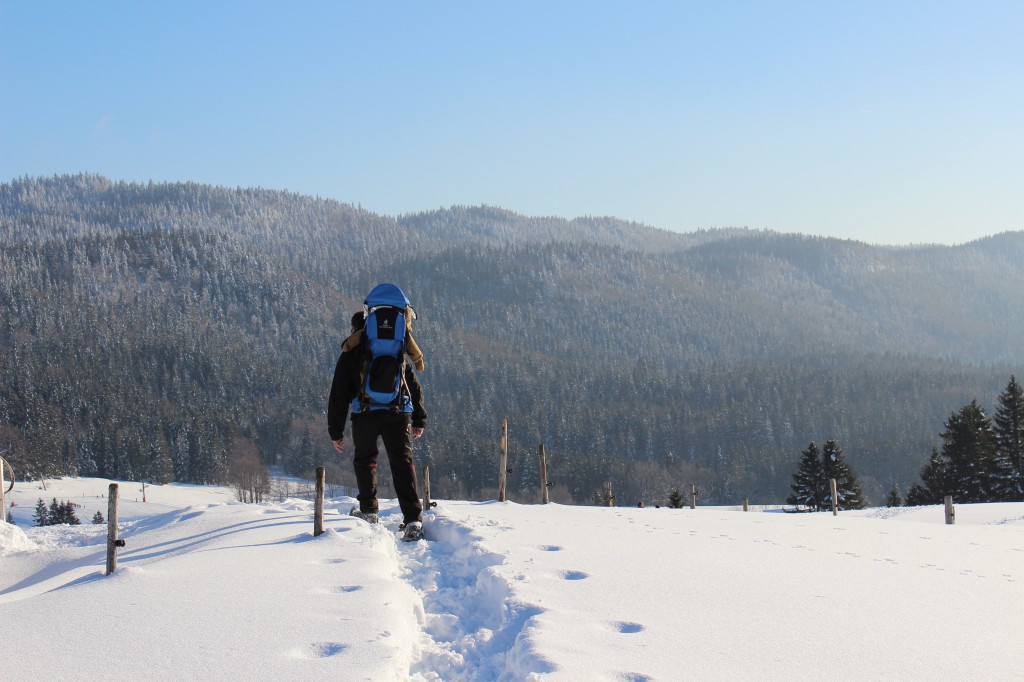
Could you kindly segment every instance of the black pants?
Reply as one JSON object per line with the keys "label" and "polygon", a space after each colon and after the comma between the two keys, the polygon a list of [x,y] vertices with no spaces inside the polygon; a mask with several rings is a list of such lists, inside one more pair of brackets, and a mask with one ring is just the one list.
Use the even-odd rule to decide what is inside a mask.
{"label": "black pants", "polygon": [[361,511],[369,513],[378,511],[376,466],[378,457],[378,437],[382,440],[388,457],[397,498],[406,522],[420,520],[422,509],[417,490],[416,470],[413,460],[411,436],[411,415],[381,410],[354,414],[352,418],[352,434],[355,451],[354,467],[358,488],[358,498]]}

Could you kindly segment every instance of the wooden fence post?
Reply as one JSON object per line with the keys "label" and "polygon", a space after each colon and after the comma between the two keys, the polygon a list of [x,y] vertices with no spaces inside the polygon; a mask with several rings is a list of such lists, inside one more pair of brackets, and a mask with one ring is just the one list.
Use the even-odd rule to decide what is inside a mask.
{"label": "wooden fence post", "polygon": [[119,487],[117,483],[110,483],[108,490],[108,533],[107,546],[106,569],[105,575],[111,575],[117,568],[117,549],[126,545],[123,540],[118,539],[118,505]]}
{"label": "wooden fence post", "polygon": [[743,503],[743,511],[748,513],[749,509],[749,499],[744,498]]}
{"label": "wooden fence post", "polygon": [[499,474],[498,497],[499,502],[506,502],[507,459],[507,419],[503,419],[501,429],[500,454],[500,469]]}
{"label": "wooden fence post", "polygon": [[323,520],[324,508],[325,478],[325,467],[321,466],[316,468],[316,492],[314,508],[314,537],[318,536],[324,532]]}
{"label": "wooden fence post", "polygon": [[431,501],[430,489],[429,466],[424,466],[423,471],[423,487],[424,491],[423,498],[423,511],[428,511],[437,504]]}
{"label": "wooden fence post", "polygon": [[690,509],[696,509],[696,503],[697,491],[695,485],[691,483],[690,488]]}
{"label": "wooden fence post", "polygon": [[948,525],[955,525],[955,510],[953,504],[953,500],[952,496],[944,496],[945,514],[945,523]]}
{"label": "wooden fence post", "polygon": [[838,516],[838,504],[837,483],[835,479],[830,479],[830,486],[832,505],[832,511],[834,516]]}
{"label": "wooden fence post", "polygon": [[549,504],[549,485],[547,478],[546,453],[544,444],[540,444],[539,448],[540,468],[540,472],[542,499],[543,504]]}
{"label": "wooden fence post", "polygon": [[609,507],[615,507],[615,498],[611,481],[605,481],[602,492],[603,502]]}
{"label": "wooden fence post", "polygon": [[[6,492],[4,485],[4,474],[7,464],[6,460],[0,455],[0,521],[6,521],[7,517],[7,510],[5,498]],[[13,488],[13,470],[11,476]]]}

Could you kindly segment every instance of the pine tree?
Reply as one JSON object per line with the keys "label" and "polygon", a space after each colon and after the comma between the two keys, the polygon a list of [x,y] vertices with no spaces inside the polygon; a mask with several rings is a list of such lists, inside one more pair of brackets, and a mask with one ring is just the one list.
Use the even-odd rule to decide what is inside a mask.
{"label": "pine tree", "polygon": [[801,455],[797,471],[793,476],[792,494],[787,500],[788,504],[807,506],[812,511],[818,511],[823,508],[822,503],[825,496],[829,495],[827,480],[824,475],[824,470],[816,443],[811,442]]}
{"label": "pine tree", "polygon": [[974,400],[959,411],[951,414],[945,425],[945,430],[941,435],[943,439],[942,453],[948,463],[948,493],[958,502],[967,503],[992,501],[997,493],[994,473],[996,469],[995,454],[996,447],[994,430],[991,422],[978,403]]}
{"label": "pine tree", "polygon": [[92,519],[92,523],[97,525],[105,523],[105,519],[100,511],[96,511],[96,512]]}
{"label": "pine tree", "polygon": [[61,510],[63,522],[72,525],[79,525],[80,522],[75,511],[75,505],[69,501],[65,501],[62,506],[62,510]]}
{"label": "pine tree", "polygon": [[[825,480],[836,479],[837,501],[839,510],[861,509],[866,506],[862,490],[858,480],[853,470],[845,460],[842,450],[834,439],[829,439],[824,445],[822,451],[822,467]],[[830,488],[827,493],[827,502],[823,502],[822,507],[827,509],[831,504],[831,493]]]}
{"label": "pine tree", "polygon": [[898,486],[894,486],[889,493],[887,500],[887,507],[899,507],[903,506],[903,500]]}
{"label": "pine tree", "polygon": [[684,501],[683,496],[678,489],[673,489],[670,493],[668,499],[668,507],[675,509],[679,509],[683,507]]}
{"label": "pine tree", "polygon": [[49,516],[46,505],[42,498],[39,498],[33,515],[33,520],[37,526],[44,526],[49,525]]}
{"label": "pine tree", "polygon": [[1010,381],[1003,393],[999,397],[999,405],[993,418],[995,430],[997,470],[1009,479],[1001,482],[1000,486],[1007,499],[1014,501],[1024,501],[1024,390],[1012,375]]}
{"label": "pine tree", "polygon": [[933,448],[929,461],[921,470],[920,475],[923,484],[915,484],[909,489],[906,501],[907,506],[918,506],[942,503],[944,497],[951,488],[949,482],[948,464],[938,450]]}
{"label": "pine tree", "polygon": [[906,506],[921,506],[931,504],[928,492],[922,485],[915,483],[909,488],[906,499]]}

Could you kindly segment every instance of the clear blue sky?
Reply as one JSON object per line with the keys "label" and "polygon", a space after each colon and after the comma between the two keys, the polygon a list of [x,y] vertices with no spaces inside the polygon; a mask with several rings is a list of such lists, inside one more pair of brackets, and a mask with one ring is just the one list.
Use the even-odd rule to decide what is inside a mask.
{"label": "clear blue sky", "polygon": [[734,225],[857,239],[873,243],[957,243],[1024,226],[1024,2],[867,0],[646,2],[355,2],[104,2],[0,0],[0,180],[87,171],[126,181],[193,181],[229,186],[256,186],[330,197],[390,216],[459,204],[492,204],[529,215],[610,215],[678,231]]}

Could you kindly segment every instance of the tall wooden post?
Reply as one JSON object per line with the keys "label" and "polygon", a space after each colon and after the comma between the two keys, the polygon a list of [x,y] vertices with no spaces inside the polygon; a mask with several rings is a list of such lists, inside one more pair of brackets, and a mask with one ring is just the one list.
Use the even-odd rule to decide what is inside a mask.
{"label": "tall wooden post", "polygon": [[690,509],[695,509],[696,505],[696,501],[697,493],[695,485],[691,483],[690,488]]}
{"label": "tall wooden post", "polygon": [[320,466],[316,470],[316,488],[314,510],[314,537],[318,536],[324,532],[323,520],[324,508],[325,480],[325,467]]}
{"label": "tall wooden post", "polygon": [[743,511],[748,513],[749,509],[749,499],[745,498],[743,501]]}
{"label": "tall wooden post", "polygon": [[948,525],[955,525],[955,510],[953,504],[953,500],[952,496],[944,496],[945,514],[945,523]]}
{"label": "tall wooden post", "polygon": [[540,444],[539,448],[540,468],[540,477],[542,497],[542,504],[549,504],[549,484],[547,478],[546,456],[544,444]]}
{"label": "tall wooden post", "polygon": [[[6,492],[4,485],[4,473],[6,469],[6,460],[2,457],[0,457],[0,521],[6,522],[7,518],[7,510],[5,498]],[[12,484],[13,482],[13,471],[12,473]]]}
{"label": "tall wooden post", "polygon": [[117,483],[110,483],[108,490],[108,532],[106,566],[106,571],[105,575],[111,575],[117,568],[117,550],[119,546],[124,546],[124,542],[118,539],[118,503],[119,487]]}
{"label": "tall wooden post", "polygon": [[830,479],[830,486],[832,505],[832,511],[834,516],[838,516],[838,504],[837,483],[835,479]]}
{"label": "tall wooden post", "polygon": [[428,511],[435,505],[431,500],[430,489],[429,466],[424,466],[423,471],[423,511]]}
{"label": "tall wooden post", "polygon": [[507,462],[507,419],[503,419],[500,446],[500,469],[499,474],[498,497],[498,502],[506,502]]}

